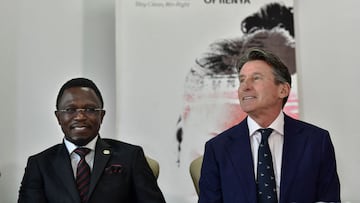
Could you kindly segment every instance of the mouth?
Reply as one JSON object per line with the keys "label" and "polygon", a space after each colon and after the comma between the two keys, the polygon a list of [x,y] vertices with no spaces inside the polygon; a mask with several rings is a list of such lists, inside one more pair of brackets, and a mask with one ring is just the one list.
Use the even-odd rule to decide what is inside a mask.
{"label": "mouth", "polygon": [[89,126],[84,124],[74,124],[73,126],[72,124],[70,128],[74,130],[84,130],[88,128],[89,128]]}
{"label": "mouth", "polygon": [[244,101],[251,100],[251,99],[255,99],[257,97],[253,96],[245,96],[241,99]]}
{"label": "mouth", "polygon": [[88,127],[73,127],[75,128],[71,128],[74,130],[84,130]]}

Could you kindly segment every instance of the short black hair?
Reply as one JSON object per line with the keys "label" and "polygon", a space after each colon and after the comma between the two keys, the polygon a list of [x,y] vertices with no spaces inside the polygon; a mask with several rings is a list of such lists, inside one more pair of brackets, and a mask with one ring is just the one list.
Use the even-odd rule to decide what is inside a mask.
{"label": "short black hair", "polygon": [[85,78],[73,78],[65,83],[61,88],[58,94],[56,102],[56,109],[59,109],[59,102],[65,90],[74,87],[87,87],[92,89],[100,100],[101,102],[101,107],[102,109],[104,105],[102,96],[100,91],[96,85],[92,80]]}

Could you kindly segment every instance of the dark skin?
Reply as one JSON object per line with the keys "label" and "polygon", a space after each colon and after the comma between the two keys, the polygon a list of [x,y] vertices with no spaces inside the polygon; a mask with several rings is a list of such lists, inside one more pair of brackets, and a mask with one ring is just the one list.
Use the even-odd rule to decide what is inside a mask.
{"label": "dark skin", "polygon": [[[73,115],[68,115],[67,113],[56,111],[55,112],[58,122],[61,127],[66,139],[78,146],[83,146],[90,142],[92,139],[98,135],[105,113],[105,111],[103,110],[95,113],[96,114],[89,115],[81,111],[78,112]],[[73,87],[65,90],[59,102],[59,110],[73,108],[73,109],[96,108],[103,108],[100,100],[92,89],[87,87]]]}

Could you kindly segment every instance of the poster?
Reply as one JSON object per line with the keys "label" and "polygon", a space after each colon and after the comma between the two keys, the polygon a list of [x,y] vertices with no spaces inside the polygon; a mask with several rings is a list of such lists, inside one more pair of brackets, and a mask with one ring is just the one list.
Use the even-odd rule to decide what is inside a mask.
{"label": "poster", "polygon": [[160,165],[159,185],[168,203],[197,203],[197,195],[190,176],[189,167],[192,160],[203,154],[205,142],[222,131],[241,121],[246,115],[241,111],[237,97],[238,80],[234,62],[247,48],[256,46],[268,49],[279,55],[287,65],[292,75],[292,91],[284,111],[292,117],[298,118],[298,101],[295,59],[295,38],[294,34],[292,1],[238,0],[146,0],[124,1],[118,0],[116,5],[117,97],[117,132],[120,139],[143,147],[146,155],[158,161]]}

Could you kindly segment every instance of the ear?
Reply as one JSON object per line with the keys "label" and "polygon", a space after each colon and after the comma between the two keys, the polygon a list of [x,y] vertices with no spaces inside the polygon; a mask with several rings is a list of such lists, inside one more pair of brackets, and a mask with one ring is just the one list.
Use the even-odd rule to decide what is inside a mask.
{"label": "ear", "polygon": [[57,119],[59,125],[61,125],[60,113],[57,111],[54,112],[54,113]]}
{"label": "ear", "polygon": [[101,118],[100,117],[101,120],[101,124],[106,113],[106,111],[104,110],[102,111],[101,112],[101,116],[100,114]]}
{"label": "ear", "polygon": [[291,90],[289,83],[283,83],[279,85],[279,97],[282,98],[288,97],[290,93],[290,88]]}

